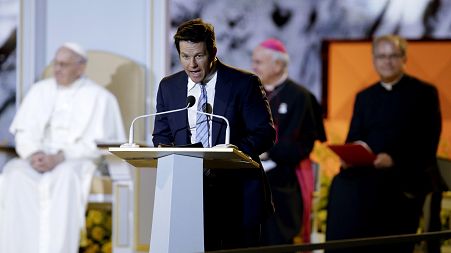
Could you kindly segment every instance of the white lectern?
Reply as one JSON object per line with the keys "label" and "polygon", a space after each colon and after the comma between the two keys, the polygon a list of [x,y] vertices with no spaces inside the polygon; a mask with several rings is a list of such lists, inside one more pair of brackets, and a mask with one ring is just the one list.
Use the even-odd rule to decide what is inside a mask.
{"label": "white lectern", "polygon": [[239,168],[258,168],[259,164],[236,148],[221,147],[205,148],[166,148],[110,148],[109,151],[136,167],[147,167],[157,160],[157,172],[154,207],[153,213],[150,246],[150,253],[157,253],[204,252],[203,218],[203,167],[211,169],[220,168],[226,168],[230,169]]}

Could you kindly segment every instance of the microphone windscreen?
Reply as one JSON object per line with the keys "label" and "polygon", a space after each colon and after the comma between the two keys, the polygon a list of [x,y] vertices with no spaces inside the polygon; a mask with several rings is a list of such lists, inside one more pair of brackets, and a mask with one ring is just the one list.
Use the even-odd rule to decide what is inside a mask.
{"label": "microphone windscreen", "polygon": [[194,96],[191,95],[187,97],[187,105],[188,107],[192,107],[195,103],[196,100]]}
{"label": "microphone windscreen", "polygon": [[204,112],[212,114],[210,113],[214,113],[212,112],[212,108],[211,104],[207,103],[206,104],[206,105],[204,109]]}

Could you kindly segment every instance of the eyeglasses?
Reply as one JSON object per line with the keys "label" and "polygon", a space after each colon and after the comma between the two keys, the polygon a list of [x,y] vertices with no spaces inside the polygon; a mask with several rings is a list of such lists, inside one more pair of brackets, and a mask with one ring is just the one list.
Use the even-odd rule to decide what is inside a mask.
{"label": "eyeglasses", "polygon": [[72,62],[68,62],[54,61],[53,63],[54,67],[66,68],[73,65],[79,64],[81,63],[80,61]]}
{"label": "eyeglasses", "polygon": [[373,56],[376,58],[374,59],[381,60],[397,60],[402,58],[404,56],[401,54],[392,54],[388,55],[382,54],[377,54]]}

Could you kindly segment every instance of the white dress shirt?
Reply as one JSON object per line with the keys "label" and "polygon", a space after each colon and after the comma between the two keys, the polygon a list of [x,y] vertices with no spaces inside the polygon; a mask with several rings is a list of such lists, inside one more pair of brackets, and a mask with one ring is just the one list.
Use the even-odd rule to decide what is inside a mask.
{"label": "white dress shirt", "polygon": [[[196,109],[197,111],[198,102],[201,92],[200,83],[195,83],[188,77],[188,92],[187,96],[191,95],[195,97],[196,101],[194,105],[188,111],[188,118],[191,134],[191,143],[196,143],[196,126],[197,116]],[[217,70],[211,76],[211,78],[207,78],[208,80],[205,85],[207,93],[207,103],[211,105],[212,111],[214,107],[215,88],[217,77]],[[212,126],[210,120],[210,138],[209,143],[211,143],[211,132]]]}

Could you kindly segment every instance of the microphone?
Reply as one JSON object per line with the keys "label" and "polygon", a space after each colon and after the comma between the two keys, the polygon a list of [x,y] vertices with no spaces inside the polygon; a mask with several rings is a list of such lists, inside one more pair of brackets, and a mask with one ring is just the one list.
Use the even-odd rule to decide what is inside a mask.
{"label": "microphone", "polygon": [[144,118],[161,115],[180,111],[186,110],[194,105],[196,100],[194,96],[191,95],[187,97],[186,103],[187,103],[186,107],[183,107],[183,108],[166,111],[155,113],[138,116],[139,117],[134,118],[131,124],[129,131],[129,138],[128,143],[125,143],[120,146],[122,148],[136,148],[140,146],[138,144],[133,143],[134,137],[134,123],[139,119]]}
{"label": "microphone", "polygon": [[[194,111],[197,113],[202,114],[209,116],[219,118],[225,121],[226,123],[225,143],[226,147],[230,145],[230,124],[227,118],[223,116],[196,110],[198,109],[191,108],[193,109],[188,109]],[[207,103],[206,107],[205,105],[205,110],[207,111],[211,111],[211,105]]]}

